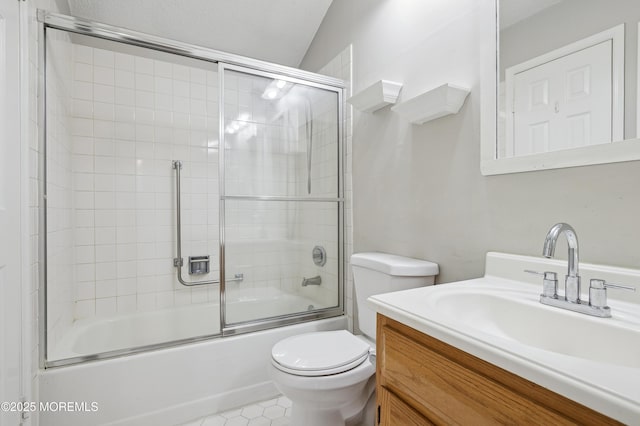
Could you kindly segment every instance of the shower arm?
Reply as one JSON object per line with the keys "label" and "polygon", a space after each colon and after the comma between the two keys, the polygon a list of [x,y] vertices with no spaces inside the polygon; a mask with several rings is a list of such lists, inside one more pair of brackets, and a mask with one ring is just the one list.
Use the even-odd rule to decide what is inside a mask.
{"label": "shower arm", "polygon": [[[182,242],[181,227],[181,177],[182,161],[178,160],[172,161],[172,166],[176,171],[176,177],[175,179],[176,187],[176,251],[177,257],[173,259],[173,264],[177,269],[177,278],[180,283],[185,286],[194,286],[215,284],[219,284],[221,280],[185,281],[182,277],[182,271],[183,261],[181,249]],[[234,278],[225,280],[227,282],[243,281],[244,277],[242,273],[235,274]]]}

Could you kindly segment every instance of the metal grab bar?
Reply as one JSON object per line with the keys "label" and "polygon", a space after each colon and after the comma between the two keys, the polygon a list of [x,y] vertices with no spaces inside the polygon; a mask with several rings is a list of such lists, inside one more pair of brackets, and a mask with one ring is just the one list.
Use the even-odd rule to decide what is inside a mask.
{"label": "metal grab bar", "polygon": [[[182,271],[183,261],[181,249],[182,242],[181,227],[181,177],[182,161],[178,160],[172,161],[172,166],[176,171],[176,177],[175,181],[176,185],[176,243],[177,241],[176,251],[177,257],[173,259],[173,264],[177,269],[177,278],[180,283],[185,286],[194,286],[214,284],[219,284],[221,280],[186,281],[182,278]],[[227,279],[226,282],[243,281],[244,277],[242,273],[237,273],[233,279]]]}

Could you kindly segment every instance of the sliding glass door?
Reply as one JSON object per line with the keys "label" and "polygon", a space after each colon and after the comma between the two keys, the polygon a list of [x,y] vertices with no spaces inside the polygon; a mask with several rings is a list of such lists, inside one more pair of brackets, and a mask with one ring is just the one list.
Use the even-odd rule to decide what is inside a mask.
{"label": "sliding glass door", "polygon": [[[227,64],[193,55],[171,53],[171,46],[155,49],[122,42],[122,29],[111,33],[101,25],[103,39],[49,27],[45,28],[45,124],[40,150],[44,158],[40,172],[44,179],[42,227],[39,237],[44,258],[42,323],[46,367],[108,357],[343,314],[343,253],[342,134],[342,88],[289,77],[305,73],[292,69],[288,76]],[[310,75],[312,81],[326,81],[323,76]]]}
{"label": "sliding glass door", "polygon": [[[278,320],[303,313],[312,314],[325,309],[341,307],[341,236],[340,149],[339,118],[340,92],[334,88],[311,84],[272,74],[257,72],[237,67],[221,66],[224,89],[222,96],[224,106],[221,133],[224,149],[224,182],[223,186],[225,278],[224,293],[225,302],[224,321],[228,327],[269,319]],[[240,273],[244,275],[243,281],[229,281]]]}
{"label": "sliding glass door", "polygon": [[[217,64],[158,51],[47,28],[46,33],[46,166],[47,358],[51,362],[67,358],[79,358],[206,336],[220,334],[218,155],[218,81]],[[174,260],[177,256],[176,195],[181,199],[182,264],[179,268],[185,282],[208,280],[210,285],[188,286],[178,282]],[[208,256],[208,269],[191,275],[189,257]],[[174,161],[181,163],[181,194],[176,191]]]}

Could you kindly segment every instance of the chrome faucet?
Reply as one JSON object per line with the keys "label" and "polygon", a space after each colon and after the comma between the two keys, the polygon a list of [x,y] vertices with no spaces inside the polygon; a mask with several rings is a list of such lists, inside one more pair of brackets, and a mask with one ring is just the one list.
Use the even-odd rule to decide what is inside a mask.
{"label": "chrome faucet", "polygon": [[543,290],[539,300],[543,304],[599,317],[611,317],[611,310],[607,305],[607,288],[625,289],[635,291],[635,287],[609,283],[599,279],[590,279],[589,301],[585,302],[580,299],[579,255],[577,234],[571,226],[565,223],[558,223],[549,230],[544,241],[543,256],[547,258],[553,258],[558,237],[564,233],[568,243],[568,270],[565,280],[565,291],[563,296],[557,295],[557,276],[555,272],[541,272],[525,270],[525,272],[536,274],[543,276]]}
{"label": "chrome faucet", "polygon": [[575,230],[569,225],[565,223],[558,223],[549,230],[544,241],[543,254],[546,258],[553,258],[558,237],[564,233],[568,243],[568,272],[565,278],[565,297],[568,302],[573,303],[580,303],[580,276],[578,275],[579,267],[579,258],[578,239]]}

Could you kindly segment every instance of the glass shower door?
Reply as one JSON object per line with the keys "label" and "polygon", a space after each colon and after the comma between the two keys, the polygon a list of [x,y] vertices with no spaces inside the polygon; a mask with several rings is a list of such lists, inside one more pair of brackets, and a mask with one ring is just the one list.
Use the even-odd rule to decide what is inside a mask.
{"label": "glass shower door", "polygon": [[[227,327],[259,322],[299,317],[342,308],[341,246],[342,204],[340,187],[341,149],[339,125],[341,93],[338,89],[222,64],[224,108],[222,126],[224,181],[222,199],[224,218],[224,287],[223,321]],[[237,273],[243,273],[243,281],[230,281]]]}
{"label": "glass shower door", "polygon": [[[67,360],[123,353],[151,346],[220,334],[218,238],[219,233],[218,128],[219,124],[217,64],[106,40],[98,41],[91,37],[47,28],[46,35],[46,265],[46,323],[47,365],[63,365]],[[186,281],[216,281],[210,285],[188,286],[178,283],[174,263],[176,256],[176,200],[175,161],[181,162],[182,274]],[[190,256],[210,256],[209,269],[194,275],[188,269]]]}

